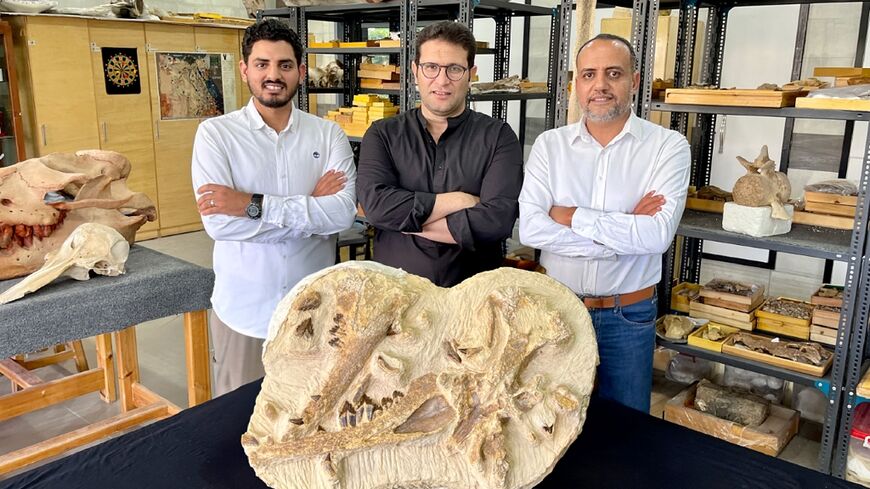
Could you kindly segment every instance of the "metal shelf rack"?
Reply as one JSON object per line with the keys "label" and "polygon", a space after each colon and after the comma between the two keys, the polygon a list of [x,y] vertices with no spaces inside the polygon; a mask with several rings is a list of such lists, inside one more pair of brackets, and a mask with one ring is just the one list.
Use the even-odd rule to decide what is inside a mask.
{"label": "metal shelf rack", "polygon": [[[870,311],[870,276],[868,258],[870,243],[867,239],[867,222],[870,211],[870,137],[865,143],[856,214],[852,231],[842,231],[797,225],[786,235],[763,238],[754,238],[721,230],[721,216],[687,210],[676,233],[682,236],[664,256],[663,279],[659,289],[660,304],[669,304],[671,287],[680,281],[699,282],[702,239],[846,262],[847,269],[845,283],[846,288],[831,372],[823,379],[803,378],[793,372],[683,345],[661,342],[666,346],[682,352],[816,387],[826,395],[828,402],[824,419],[818,466],[820,471],[843,477],[853,410],[859,401],[855,393],[868,347],[866,333]],[[731,8],[754,5],[802,4],[792,74],[794,79],[799,78],[808,16],[808,0],[753,0],[749,1],[687,0],[679,1],[639,0],[634,2],[635,28],[632,41],[638,50],[642,79],[642,88],[636,102],[637,113],[644,118],[653,110],[671,113],[671,127],[687,135],[689,128],[689,113],[697,114],[693,130],[691,185],[699,187],[709,184],[712,161],[713,139],[717,115],[732,115],[785,118],[786,122],[781,170],[787,172],[794,119],[822,119],[846,121],[843,149],[848,152],[854,122],[870,121],[869,112],[786,108],[778,109],[668,104],[650,99],[652,90],[650,76],[656,36],[656,22],[644,22],[644,18],[654,18],[660,8],[680,9],[675,76],[675,85],[682,88],[690,83],[699,8],[708,8],[705,36],[705,51],[701,64],[701,83],[719,86],[721,74],[728,14]],[[864,35],[859,35],[858,64],[863,58]],[[866,32],[868,16],[864,12],[860,29]],[[845,176],[845,166],[841,164],[841,176]]]}
{"label": "metal shelf rack", "polygon": [[[312,88],[304,85],[300,88],[298,106],[303,110],[308,110],[308,95],[312,93],[343,94],[343,105],[348,105],[354,94],[361,91],[391,95],[402,112],[416,105],[417,96],[410,65],[415,56],[415,43],[419,24],[436,20],[455,19],[472,27],[474,18],[492,18],[495,22],[495,40],[493,48],[478,48],[478,55],[494,55],[494,79],[508,77],[512,18],[546,17],[551,19],[549,58],[547,78],[548,93],[501,93],[470,95],[469,101],[492,101],[492,116],[506,121],[508,101],[519,101],[521,113],[519,135],[524,140],[526,100],[546,100],[546,129],[564,124],[567,112],[567,97],[571,0],[560,0],[560,4],[553,8],[498,0],[386,0],[381,3],[299,7],[269,9],[258,12],[258,18],[267,17],[285,18],[300,34],[306,54],[334,54],[342,57],[345,67],[345,73],[341,88]],[[391,31],[399,31],[405,41],[401,48],[307,48],[308,20],[320,20],[338,23],[343,30],[342,39],[349,41],[362,41],[362,24],[387,23]],[[400,90],[359,89],[356,77],[360,55],[390,54],[392,63],[400,67]],[[528,74],[528,60],[524,58],[522,70],[524,77]],[[530,41],[525,34],[525,43]]]}

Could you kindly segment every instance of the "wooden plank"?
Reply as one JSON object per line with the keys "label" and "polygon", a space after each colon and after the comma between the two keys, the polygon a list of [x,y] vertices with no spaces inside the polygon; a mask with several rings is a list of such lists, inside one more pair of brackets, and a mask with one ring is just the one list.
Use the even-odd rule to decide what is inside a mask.
{"label": "wooden plank", "polygon": [[20,364],[11,358],[0,359],[0,374],[6,376],[14,385],[25,388],[44,383],[42,379],[34,373],[26,369]]}
{"label": "wooden plank", "polygon": [[831,204],[807,201],[805,204],[805,210],[809,212],[832,215],[848,217],[854,218],[856,210],[856,207],[852,206],[836,204]]}
{"label": "wooden plank", "polygon": [[737,347],[733,345],[734,338],[730,337],[723,345],[722,350],[723,353],[777,366],[783,368],[819,377],[823,376],[830,366],[833,360],[833,355],[831,355],[826,363],[820,366],[815,366],[778,357]]}
{"label": "wooden plank", "polygon": [[747,322],[752,321],[755,317],[755,312],[753,311],[746,312],[733,310],[706,304],[701,301],[693,301],[690,305],[690,312],[703,312],[739,321]]}
{"label": "wooden plank", "polygon": [[852,230],[854,226],[854,219],[845,217],[818,214],[802,211],[794,211],[793,219],[793,223],[798,224],[823,227],[835,229],[848,230]]}
{"label": "wooden plank", "polygon": [[89,370],[88,364],[86,356],[81,340],[75,340],[70,343],[71,349],[74,353],[74,358],[76,366],[78,372]]}
{"label": "wooden plank", "polygon": [[797,325],[776,320],[759,317],[756,322],[756,329],[762,331],[777,335],[781,335],[804,340],[808,340],[810,335],[810,329],[809,324],[803,325]]}
{"label": "wooden plank", "polygon": [[756,313],[756,317],[760,319],[765,319],[770,324],[776,324],[791,325],[797,327],[803,327],[808,328],[810,323],[810,319],[802,319],[773,313],[759,309]]}
{"label": "wooden plank", "polygon": [[106,402],[114,402],[117,398],[114,358],[111,342],[111,333],[97,335],[96,340],[96,347],[98,367],[103,370],[104,378],[104,385],[100,392],[102,399]]}
{"label": "wooden plank", "polygon": [[169,414],[170,415],[174,415],[181,411],[181,409],[173,403],[158,394],[155,393],[140,383],[132,383],[132,392],[134,403],[137,409],[154,405],[165,405]]}
{"label": "wooden plank", "polygon": [[75,353],[70,350],[59,353],[49,354],[20,362],[25,369],[32,370],[74,359]]}
{"label": "wooden plank", "polygon": [[783,91],[765,90],[743,89],[713,90],[697,89],[667,89],[665,93],[665,102],[676,104],[715,105],[750,107],[767,107],[776,108],[793,106],[799,96],[806,95],[807,91],[799,90],[789,90]]}
{"label": "wooden plank", "polygon": [[689,197],[686,201],[686,208],[699,211],[722,214],[724,211],[724,201],[719,201]]}
{"label": "wooden plank", "polygon": [[4,474],[31,464],[49,457],[61,454],[73,448],[81,446],[103,438],[120,431],[139,425],[148,421],[163,419],[170,415],[166,405],[155,405],[123,413],[62,435],[57,436],[45,441],[0,456],[0,474]]}
{"label": "wooden plank", "polygon": [[700,297],[709,298],[719,301],[723,301],[732,304],[741,304],[753,308],[761,303],[763,300],[764,289],[761,287],[756,287],[755,291],[750,295],[742,295],[724,292],[703,286],[699,293]]}
{"label": "wooden plank", "polygon": [[195,406],[211,399],[211,381],[207,314],[205,310],[186,312],[184,318],[185,344],[187,370],[189,406]]}
{"label": "wooden plank", "polygon": [[399,74],[394,72],[387,71],[381,70],[358,70],[357,75],[358,78],[378,79],[390,81],[399,81]]}
{"label": "wooden plank", "polygon": [[836,204],[844,205],[853,207],[857,206],[857,196],[849,196],[819,192],[805,191],[805,200],[809,202]]}
{"label": "wooden plank", "polygon": [[758,307],[764,298],[759,298],[754,304],[741,304],[728,301],[708,297],[704,297],[703,302],[708,305],[730,310],[742,312],[750,312]]}
{"label": "wooden plank", "polygon": [[796,99],[795,108],[817,109],[824,110],[843,110],[866,111],[870,110],[870,100],[860,99],[862,100],[848,99],[816,98],[804,97]]}
{"label": "wooden plank", "polygon": [[92,392],[98,391],[103,385],[103,372],[99,369],[93,369],[88,371],[74,374],[70,376],[43,383],[9,394],[0,397],[0,421],[4,420]]}
{"label": "wooden plank", "polygon": [[818,76],[827,77],[842,77],[865,76],[870,76],[870,68],[854,67],[815,67],[813,71],[813,76],[818,77]]}
{"label": "wooden plank", "polygon": [[858,395],[866,398],[870,398],[870,368],[864,374],[858,386],[856,391]]}
{"label": "wooden plank", "polygon": [[132,385],[140,380],[135,326],[130,327],[119,331],[114,332],[115,344],[115,352],[118,370],[117,374],[122,413],[136,408],[133,398]]}

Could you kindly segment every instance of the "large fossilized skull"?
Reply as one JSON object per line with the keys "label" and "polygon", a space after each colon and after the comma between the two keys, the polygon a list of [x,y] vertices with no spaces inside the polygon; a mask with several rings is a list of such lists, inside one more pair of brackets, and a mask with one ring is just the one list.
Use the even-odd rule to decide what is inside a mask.
{"label": "large fossilized skull", "polygon": [[96,222],[115,228],[129,243],[133,242],[137,230],[144,222],[155,220],[156,210],[152,201],[142,193],[131,192],[125,184],[131,168],[130,162],[123,155],[114,152],[94,150],[71,154],[57,153],[24,161],[13,166],[0,168],[0,280],[29,274],[41,266],[47,253],[58,248],[81,223]]}
{"label": "large fossilized skull", "polygon": [[752,207],[760,207],[770,205],[772,209],[772,217],[783,220],[791,219],[784,206],[790,197],[791,185],[786,174],[775,170],[775,162],[769,158],[768,149],[764,144],[759,155],[752,163],[739,155],[737,158],[741,165],[747,170],[747,174],[739,178],[735,184],[732,193],[734,202],[740,205]]}
{"label": "large fossilized skull", "polygon": [[310,276],[294,288],[277,307],[264,350],[266,376],[242,444],[257,475],[272,487],[322,489],[512,489],[532,487],[547,475],[582,429],[598,359],[591,319],[580,301],[570,290],[543,274],[506,268],[480,274],[451,289],[438,288],[422,278],[372,262],[348,262]]}
{"label": "large fossilized skull", "polygon": [[124,237],[113,228],[97,223],[84,223],[76,228],[59,249],[47,254],[45,265],[0,295],[0,304],[4,304],[20,298],[27,294],[37,290],[57,278],[64,276],[69,276],[77,280],[88,280],[90,269],[99,275],[116,276],[124,273],[130,246]]}

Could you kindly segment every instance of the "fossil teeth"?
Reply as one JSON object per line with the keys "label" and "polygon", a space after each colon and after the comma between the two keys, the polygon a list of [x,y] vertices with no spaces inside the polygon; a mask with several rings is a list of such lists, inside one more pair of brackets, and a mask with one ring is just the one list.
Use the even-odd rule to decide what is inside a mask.
{"label": "fossil teeth", "polygon": [[303,419],[301,418],[290,418],[289,421],[291,423],[298,426],[303,424]]}

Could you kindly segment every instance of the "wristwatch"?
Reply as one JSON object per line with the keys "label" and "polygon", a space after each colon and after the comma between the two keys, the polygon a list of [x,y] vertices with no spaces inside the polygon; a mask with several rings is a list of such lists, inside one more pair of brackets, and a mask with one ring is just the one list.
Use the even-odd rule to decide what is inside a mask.
{"label": "wristwatch", "polygon": [[262,210],[263,194],[252,194],[251,202],[247,206],[245,210],[247,216],[252,219],[256,220],[261,218],[262,214]]}

